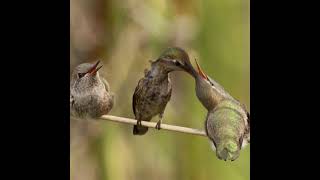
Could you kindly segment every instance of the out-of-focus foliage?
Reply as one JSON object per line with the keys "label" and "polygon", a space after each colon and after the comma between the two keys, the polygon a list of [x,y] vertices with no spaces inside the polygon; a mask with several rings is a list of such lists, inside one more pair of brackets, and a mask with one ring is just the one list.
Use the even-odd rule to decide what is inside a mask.
{"label": "out-of-focus foliage", "polygon": [[[144,74],[144,69],[150,67],[148,60],[155,59],[167,46],[179,46],[185,49],[189,54],[193,64],[196,57],[207,74],[224,86],[227,91],[246,105],[250,112],[249,95],[249,0],[231,0],[219,1],[205,0],[201,1],[163,0],[71,0],[71,31],[70,58],[71,68],[82,62],[91,62],[100,59],[105,64],[99,73],[107,79],[116,97],[116,103],[110,114],[118,116],[134,118],[131,105],[133,93],[138,81]],[[71,148],[70,167],[72,180],[111,180],[176,179],[188,180],[199,179],[249,180],[250,145],[243,149],[238,159],[233,162],[225,162],[218,159],[210,147],[208,139],[201,137],[151,129],[143,136],[132,136],[132,125],[119,124],[108,122],[82,122],[71,120]],[[170,75],[173,83],[173,92],[171,100],[167,106],[164,117],[164,123],[203,129],[206,112],[196,97],[194,87],[195,83],[191,76],[183,72],[175,72]],[[158,121],[156,116],[152,121]]]}

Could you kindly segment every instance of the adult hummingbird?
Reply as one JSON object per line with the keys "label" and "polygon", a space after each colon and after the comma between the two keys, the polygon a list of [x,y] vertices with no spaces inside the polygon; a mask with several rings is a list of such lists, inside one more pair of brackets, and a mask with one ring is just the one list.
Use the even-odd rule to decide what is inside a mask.
{"label": "adult hummingbird", "polygon": [[171,98],[172,86],[169,76],[169,73],[173,71],[185,71],[191,74],[196,73],[191,64],[189,58],[187,54],[183,49],[176,47],[169,47],[161,54],[157,60],[151,62],[151,69],[145,72],[145,76],[141,79],[140,79],[133,95],[133,99],[132,103],[134,115],[137,120],[137,125],[134,125],[133,130],[133,135],[144,135],[148,130],[148,128],[141,125],[141,121],[150,121],[154,116],[159,115],[159,119],[156,126],[156,129],[160,129],[161,124],[166,105]]}
{"label": "adult hummingbird", "polygon": [[213,150],[216,150],[216,154],[219,159],[228,160],[232,161],[238,158],[240,151],[246,144],[250,143],[250,116],[244,105],[234,98],[227,92],[226,92],[222,86],[205,74],[196,60],[195,59],[198,70],[198,74],[195,76],[196,84],[196,94],[198,98],[203,105],[208,111],[205,123],[205,128],[207,135],[211,141]]}
{"label": "adult hummingbird", "polygon": [[102,65],[98,67],[100,61],[95,62],[97,63],[92,64],[88,63],[84,63],[77,66],[72,73],[70,85],[70,104],[71,114],[77,117],[84,118],[97,118],[103,115],[108,113],[112,109],[114,102],[114,95],[110,92],[110,88],[108,82],[104,78],[100,77],[98,71],[102,66]]}

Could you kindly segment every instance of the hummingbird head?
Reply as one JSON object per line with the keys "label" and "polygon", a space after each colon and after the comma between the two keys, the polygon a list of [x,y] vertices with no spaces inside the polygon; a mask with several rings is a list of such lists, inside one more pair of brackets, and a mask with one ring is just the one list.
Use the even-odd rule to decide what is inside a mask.
{"label": "hummingbird head", "polygon": [[216,154],[218,158],[226,161],[229,160],[233,161],[239,157],[240,153],[240,147],[237,143],[237,142],[232,139],[227,139],[229,140],[224,140],[221,142],[217,144],[216,150]]}
{"label": "hummingbird head", "polygon": [[187,72],[194,77],[195,77],[196,73],[189,59],[189,57],[187,53],[182,49],[178,47],[169,47],[164,51],[156,61],[162,63],[168,70],[169,71],[185,71]]}
{"label": "hummingbird head", "polygon": [[77,66],[73,72],[72,75],[71,83],[77,86],[84,88],[86,88],[94,85],[94,83],[99,77],[98,71],[102,66],[102,65],[98,67],[100,61],[97,61],[97,62],[93,64],[89,63],[84,63]]}
{"label": "hummingbird head", "polygon": [[196,84],[196,94],[198,98],[204,107],[208,110],[212,110],[217,104],[220,98],[218,89],[214,86],[213,85],[209,78],[203,71],[198,63],[196,59],[195,60],[198,71],[195,76]]}

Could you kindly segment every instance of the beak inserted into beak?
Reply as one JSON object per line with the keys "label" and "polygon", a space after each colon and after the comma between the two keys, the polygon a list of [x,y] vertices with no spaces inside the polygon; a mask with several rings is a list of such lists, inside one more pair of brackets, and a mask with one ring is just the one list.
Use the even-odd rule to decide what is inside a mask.
{"label": "beak inserted into beak", "polygon": [[195,60],[198,70],[198,72],[200,76],[207,80],[209,80],[207,76],[202,70],[196,59]]}
{"label": "beak inserted into beak", "polygon": [[98,64],[99,66],[100,60],[99,60],[86,72],[89,73],[91,75],[95,75],[96,73],[103,65],[102,65],[97,68]]}

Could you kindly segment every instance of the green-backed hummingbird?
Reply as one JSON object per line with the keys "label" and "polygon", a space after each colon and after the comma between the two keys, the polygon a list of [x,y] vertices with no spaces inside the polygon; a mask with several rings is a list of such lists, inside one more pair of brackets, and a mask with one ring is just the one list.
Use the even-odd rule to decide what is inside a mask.
{"label": "green-backed hummingbird", "polygon": [[216,150],[216,154],[219,159],[228,160],[232,161],[238,158],[240,151],[246,144],[250,143],[250,120],[249,113],[246,109],[244,105],[227,93],[222,86],[212,79],[205,74],[196,60],[195,59],[198,69],[198,73],[195,77],[196,83],[196,94],[198,98],[203,105],[208,111],[207,117],[205,123],[205,129],[207,134],[213,145],[213,149]]}

